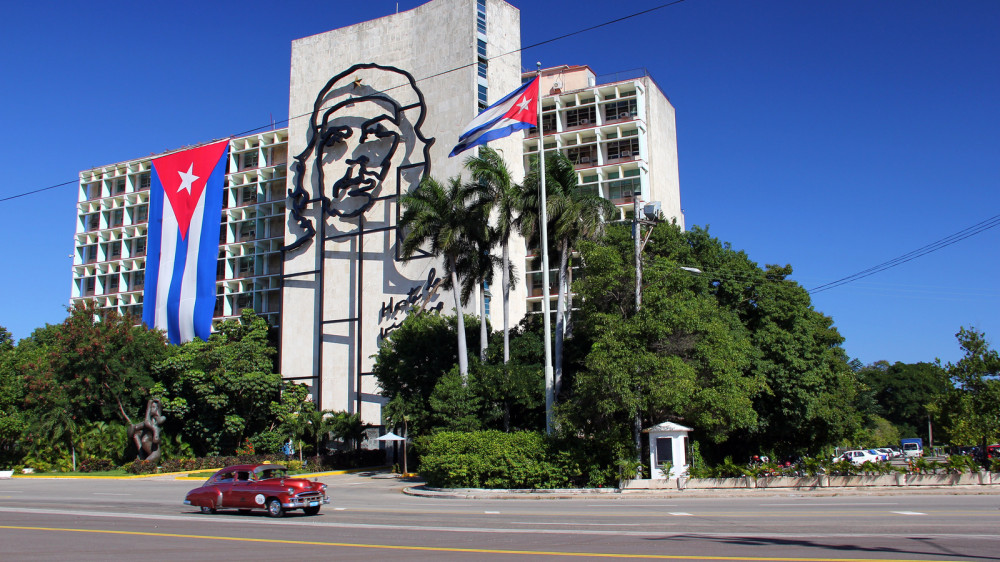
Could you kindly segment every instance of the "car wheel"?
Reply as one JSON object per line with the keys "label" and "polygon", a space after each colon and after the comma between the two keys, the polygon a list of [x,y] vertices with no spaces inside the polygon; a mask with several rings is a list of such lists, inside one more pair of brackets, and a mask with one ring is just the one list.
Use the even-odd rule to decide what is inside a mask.
{"label": "car wheel", "polygon": [[202,514],[214,514],[218,511],[216,509],[211,507],[205,506],[201,506],[200,509]]}
{"label": "car wheel", "polygon": [[318,514],[320,510],[320,506],[316,506],[312,507],[307,507],[303,508],[305,515],[312,516]]}
{"label": "car wheel", "polygon": [[266,508],[268,516],[276,518],[282,517],[284,510],[279,500],[275,498],[270,498],[266,504]]}

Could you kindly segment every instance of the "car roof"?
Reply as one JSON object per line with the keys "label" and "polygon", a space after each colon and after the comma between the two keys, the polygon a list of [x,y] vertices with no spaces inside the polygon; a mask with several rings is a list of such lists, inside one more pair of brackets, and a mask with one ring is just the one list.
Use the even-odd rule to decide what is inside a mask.
{"label": "car roof", "polygon": [[263,464],[250,464],[232,465],[224,468],[217,471],[217,473],[246,471],[253,472],[261,472],[265,470],[287,470],[286,466],[274,464],[265,463]]}

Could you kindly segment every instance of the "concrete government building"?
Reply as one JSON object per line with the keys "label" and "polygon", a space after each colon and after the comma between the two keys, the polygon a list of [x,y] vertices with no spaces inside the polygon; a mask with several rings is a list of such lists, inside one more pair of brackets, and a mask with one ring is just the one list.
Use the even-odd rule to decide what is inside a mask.
{"label": "concrete government building", "polygon": [[[435,310],[454,315],[452,296],[439,288],[444,269],[439,258],[426,253],[402,261],[398,243],[399,195],[414,189],[425,173],[442,181],[460,174],[465,156],[447,158],[461,131],[480,111],[513,90],[535,72],[522,72],[519,10],[502,0],[433,0],[412,10],[292,41],[288,127],[229,139],[230,154],[225,181],[218,257],[215,319],[237,318],[244,308],[252,308],[280,330],[280,371],[284,377],[308,385],[319,408],[361,413],[366,422],[380,424],[383,401],[370,370],[381,340],[415,310]],[[599,77],[587,66],[564,66],[542,70],[542,144],[546,152],[560,150],[575,163],[582,188],[610,199],[623,211],[631,209],[634,192],[645,202],[658,204],[665,218],[685,224],[680,205],[674,108],[645,71]],[[80,173],[71,302],[91,298],[101,307],[142,316],[151,162],[155,155],[85,170]],[[522,279],[511,294],[511,326],[528,313],[540,311],[544,294],[539,263],[521,240],[511,244],[511,259]],[[517,180],[540,147],[537,128],[489,144],[503,153]],[[502,309],[472,297],[464,312],[487,315],[493,326],[502,326]],[[449,29],[448,34],[426,34],[425,29]]]}

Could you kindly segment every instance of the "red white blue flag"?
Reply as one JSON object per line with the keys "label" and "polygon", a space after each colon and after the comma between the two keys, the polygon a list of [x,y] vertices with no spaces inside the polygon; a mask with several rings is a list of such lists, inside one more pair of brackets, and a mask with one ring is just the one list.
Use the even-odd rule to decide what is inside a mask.
{"label": "red white blue flag", "polygon": [[448,156],[454,156],[470,148],[510,135],[515,131],[536,126],[537,122],[539,90],[539,79],[536,77],[480,113],[466,128],[459,138],[459,142]]}
{"label": "red white blue flag", "polygon": [[152,162],[143,316],[148,327],[165,330],[171,343],[177,344],[199,338],[206,341],[210,334],[216,299],[216,278],[223,193],[228,151],[228,140],[156,158]]}

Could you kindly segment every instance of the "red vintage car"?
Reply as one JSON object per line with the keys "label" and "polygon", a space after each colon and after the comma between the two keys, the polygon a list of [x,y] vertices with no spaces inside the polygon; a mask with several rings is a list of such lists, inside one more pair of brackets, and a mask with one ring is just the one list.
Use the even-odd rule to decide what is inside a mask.
{"label": "red vintage car", "polygon": [[220,509],[237,509],[244,513],[254,509],[265,509],[270,517],[280,517],[288,510],[301,508],[306,515],[316,515],[322,505],[330,502],[326,493],[327,485],[307,479],[288,477],[286,467],[274,464],[248,464],[231,466],[218,471],[200,487],[189,492],[183,502],[188,505],[200,507],[203,513],[215,513]]}

